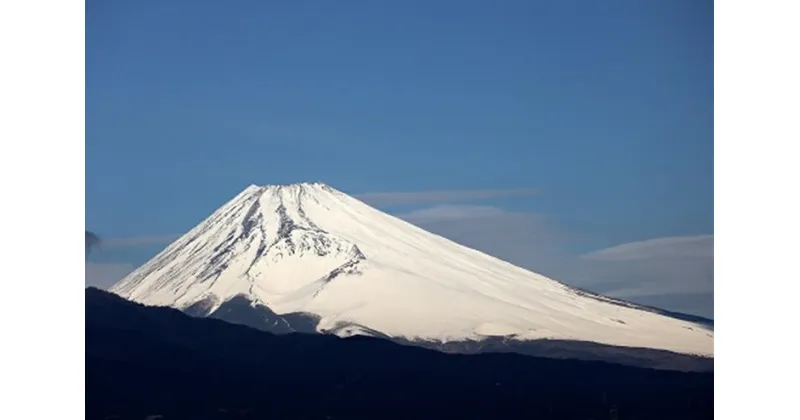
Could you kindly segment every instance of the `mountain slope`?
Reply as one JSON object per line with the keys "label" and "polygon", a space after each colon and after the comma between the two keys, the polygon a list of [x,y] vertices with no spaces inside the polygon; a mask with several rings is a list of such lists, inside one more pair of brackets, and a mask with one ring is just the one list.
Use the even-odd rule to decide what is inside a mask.
{"label": "mountain slope", "polygon": [[616,410],[621,418],[654,419],[713,419],[713,374],[668,372],[619,366],[605,363],[546,359],[508,354],[450,355],[367,337],[340,338],[322,335],[275,335],[216,320],[193,318],[171,308],[143,306],[90,287],[85,293],[86,345],[86,418],[144,419],[160,415],[162,419],[258,418],[315,419],[537,418],[570,419],[607,418]]}
{"label": "mountain slope", "polygon": [[252,306],[290,331],[296,330],[287,319],[321,333],[381,335],[411,341],[476,341],[499,337],[521,341],[541,339],[584,341],[616,346],[661,349],[693,355],[713,355],[713,332],[693,322],[676,319],[654,311],[573,289],[553,280],[460,245],[384,213],[324,184],[296,184],[249,187],[110,290],[123,297],[146,304],[170,306],[203,316],[235,306]]}

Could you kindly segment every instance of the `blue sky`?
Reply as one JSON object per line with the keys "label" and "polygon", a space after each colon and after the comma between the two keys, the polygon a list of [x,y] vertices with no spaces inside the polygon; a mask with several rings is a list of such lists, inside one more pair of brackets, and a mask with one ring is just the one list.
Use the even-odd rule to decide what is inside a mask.
{"label": "blue sky", "polygon": [[[398,207],[382,206],[427,227],[486,250],[510,239],[506,236],[487,239],[474,232],[467,238],[463,214],[506,221],[528,217],[513,230],[524,237],[550,238],[546,244],[509,245],[492,253],[515,252],[521,256],[497,255],[528,267],[627,243],[662,238],[711,238],[712,258],[704,254],[703,277],[713,260],[713,2],[700,0],[516,1],[239,1],[232,3],[205,0],[116,2],[88,0],[86,22],[86,227],[108,238],[152,238],[148,246],[125,239],[94,257],[96,264],[137,265],[163,245],[164,238],[187,230],[248,185],[320,180],[350,194],[416,192],[535,189],[537,194],[497,194],[481,201],[462,198],[452,203],[446,194]],[[562,268],[551,268],[552,274],[581,281],[603,270],[594,269],[579,276]],[[688,275],[662,269],[657,274],[667,280]],[[419,221],[420,210],[434,211],[440,219]],[[673,295],[698,294],[692,287],[672,291]]]}

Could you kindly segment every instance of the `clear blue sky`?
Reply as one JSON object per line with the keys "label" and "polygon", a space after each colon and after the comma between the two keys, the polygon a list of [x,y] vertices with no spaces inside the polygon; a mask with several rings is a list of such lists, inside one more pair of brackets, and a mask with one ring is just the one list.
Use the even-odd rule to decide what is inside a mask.
{"label": "clear blue sky", "polygon": [[182,233],[248,185],[320,180],[348,193],[469,189],[538,188],[541,195],[502,201],[504,208],[554,214],[562,225],[603,245],[667,236],[713,233],[713,2],[708,0],[506,1],[235,1],[181,0],[111,1],[87,0],[86,25],[86,227],[108,237]]}

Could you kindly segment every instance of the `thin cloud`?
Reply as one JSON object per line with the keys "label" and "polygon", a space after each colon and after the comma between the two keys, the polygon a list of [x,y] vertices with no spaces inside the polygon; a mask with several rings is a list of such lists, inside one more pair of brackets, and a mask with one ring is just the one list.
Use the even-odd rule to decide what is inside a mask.
{"label": "thin cloud", "polygon": [[354,196],[364,202],[371,205],[382,206],[420,204],[439,204],[483,200],[495,198],[530,196],[538,194],[538,190],[534,189],[499,189],[497,190],[450,190],[407,192],[380,192],[357,194]]}
{"label": "thin cloud", "polygon": [[416,210],[400,215],[401,218],[413,223],[427,223],[439,221],[456,220],[497,217],[506,215],[505,211],[499,208],[491,206],[463,205],[440,205],[432,207]]}
{"label": "thin cloud", "polygon": [[692,313],[713,318],[714,264],[713,235],[696,235],[692,236],[653,238],[649,240],[626,243],[584,254],[577,258],[572,274],[585,287],[604,294],[645,304],[656,304],[667,309]]}
{"label": "thin cloud", "polygon": [[624,261],[668,257],[713,257],[713,235],[698,235],[696,236],[666,237],[628,243],[592,252],[584,255],[582,258],[609,261]]}
{"label": "thin cloud", "polygon": [[126,237],[109,238],[102,241],[102,246],[105,248],[125,248],[142,246],[167,244],[174,241],[180,236],[176,234],[170,234],[168,235],[149,235]]}
{"label": "thin cloud", "polygon": [[557,222],[547,215],[530,212],[511,212],[498,207],[490,206],[458,205],[441,205],[396,215],[399,217],[428,231],[441,235],[458,243],[481,251],[519,266],[533,270],[545,275],[557,275],[560,267],[567,265],[566,258],[575,259],[567,250],[570,243],[575,240],[574,235],[560,228]]}

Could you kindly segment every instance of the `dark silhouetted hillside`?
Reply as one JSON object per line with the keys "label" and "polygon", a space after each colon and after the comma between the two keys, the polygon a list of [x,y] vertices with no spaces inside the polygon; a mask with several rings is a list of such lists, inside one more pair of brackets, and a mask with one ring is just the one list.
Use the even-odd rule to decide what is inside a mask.
{"label": "dark silhouetted hillside", "polygon": [[91,287],[86,292],[86,418],[142,419],[151,415],[162,415],[162,419],[238,418],[271,419],[610,419],[615,409],[619,419],[713,419],[713,374],[650,370],[596,362],[546,359],[512,354],[454,355],[395,343],[382,339],[357,337],[343,340],[334,336],[293,334],[279,336],[209,318],[193,318],[175,309],[143,306]]}

